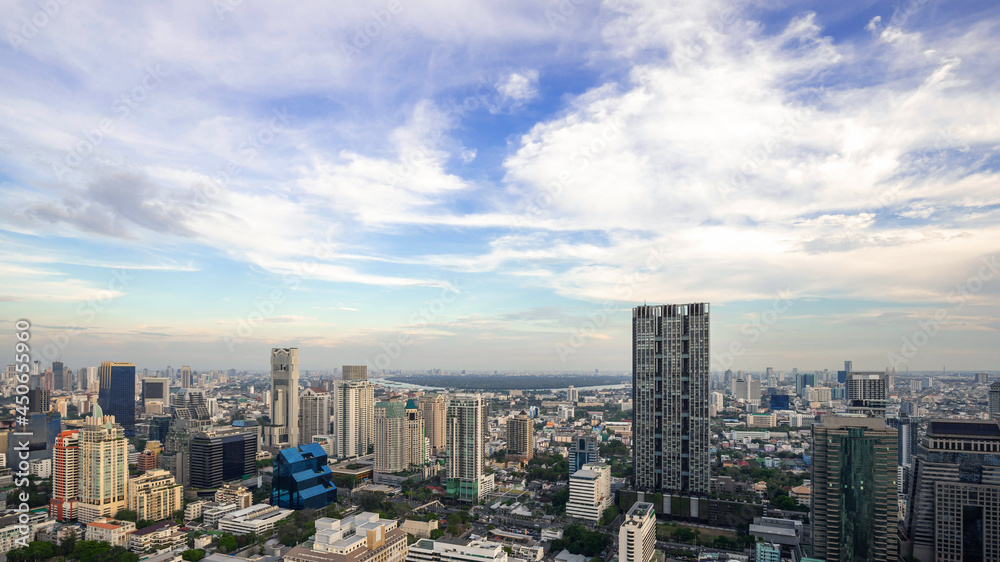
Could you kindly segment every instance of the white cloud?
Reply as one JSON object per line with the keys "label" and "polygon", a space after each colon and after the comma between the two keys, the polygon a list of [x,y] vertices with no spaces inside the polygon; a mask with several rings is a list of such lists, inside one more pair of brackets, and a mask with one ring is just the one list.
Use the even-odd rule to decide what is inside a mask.
{"label": "white cloud", "polygon": [[498,91],[504,99],[519,103],[530,101],[538,96],[538,86],[539,74],[537,70],[530,70],[522,72],[512,72],[500,83],[496,86]]}

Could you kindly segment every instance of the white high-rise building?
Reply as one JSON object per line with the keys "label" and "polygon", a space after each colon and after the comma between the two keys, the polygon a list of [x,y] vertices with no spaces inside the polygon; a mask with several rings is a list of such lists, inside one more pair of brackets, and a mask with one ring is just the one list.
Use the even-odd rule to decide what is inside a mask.
{"label": "white high-rise building", "polygon": [[453,396],[448,403],[446,422],[447,436],[447,471],[446,490],[449,497],[465,501],[479,501],[488,486],[485,480],[485,460],[484,417],[485,405],[481,394],[466,394]]}
{"label": "white high-rise building", "polygon": [[183,388],[192,388],[192,374],[190,366],[182,366],[180,370],[181,386]]}
{"label": "white high-rise building", "polygon": [[566,514],[571,517],[583,519],[593,523],[599,522],[605,510],[611,505],[613,498],[610,488],[610,466],[604,463],[588,463],[570,476],[569,483],[570,496],[566,508]]}
{"label": "white high-rise building", "polygon": [[375,405],[374,417],[375,427],[375,458],[374,471],[381,473],[395,473],[405,471],[409,465],[406,426],[406,415],[405,404],[397,400],[391,400],[387,402],[380,402]]}
{"label": "white high-rise building", "polygon": [[847,375],[846,384],[847,413],[858,413],[878,417],[885,417],[887,399],[885,375],[883,372],[852,372]]}
{"label": "white high-rise building", "polygon": [[319,387],[308,387],[300,394],[300,430],[299,439],[304,443],[312,443],[314,435],[325,435],[330,433],[331,423],[331,397],[329,392]]}
{"label": "white high-rise building", "polygon": [[572,403],[575,403],[579,401],[579,394],[578,389],[571,385],[567,390],[567,400]]}
{"label": "white high-rise building", "polygon": [[299,402],[298,397],[299,375],[299,357],[297,348],[273,348],[271,352],[271,388],[270,413],[271,425],[266,428],[266,443],[273,447],[284,449],[299,446]]}
{"label": "white high-rise building", "polygon": [[654,507],[651,503],[639,502],[634,504],[627,513],[619,531],[619,562],[649,562],[652,558],[654,552],[656,537],[656,520]]}
{"label": "white high-rise building", "polygon": [[367,370],[365,366],[343,366],[343,380],[334,381],[334,415],[333,432],[336,437],[335,448],[335,457],[344,458],[368,455],[374,443],[374,387],[367,379]]}

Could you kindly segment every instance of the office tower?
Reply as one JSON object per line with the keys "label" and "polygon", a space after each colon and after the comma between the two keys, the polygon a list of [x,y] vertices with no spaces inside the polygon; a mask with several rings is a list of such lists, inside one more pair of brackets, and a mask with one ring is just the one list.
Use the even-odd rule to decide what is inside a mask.
{"label": "office tower", "polygon": [[483,412],[485,405],[481,394],[453,396],[448,403],[446,423],[447,431],[447,473],[446,488],[447,496],[465,501],[478,502],[485,491],[484,486],[485,445],[483,423]]}
{"label": "office tower", "polygon": [[751,405],[756,406],[760,406],[761,390],[761,381],[753,380],[747,374],[745,378],[741,377],[736,379],[733,386],[734,390],[734,398],[741,400]]}
{"label": "office tower", "polygon": [[102,362],[99,375],[100,383],[98,402],[105,414],[113,417],[124,429],[125,437],[133,437],[135,433],[135,367],[133,363],[119,362]]}
{"label": "office tower", "polygon": [[442,396],[424,396],[419,399],[419,406],[422,412],[425,426],[425,434],[429,441],[431,454],[435,456],[444,456],[446,452],[446,421],[447,400]]}
{"label": "office tower", "polygon": [[325,435],[331,432],[331,400],[330,393],[320,387],[309,387],[300,394],[300,416],[299,439],[304,443],[312,443],[314,435]]}
{"label": "office tower", "polygon": [[990,387],[988,393],[988,403],[990,419],[1000,419],[1000,382],[994,382]]}
{"label": "office tower", "polygon": [[518,415],[507,420],[507,458],[516,460],[525,461],[529,460],[533,458],[534,450],[534,424],[525,411],[521,411]]}
{"label": "office tower", "polygon": [[35,360],[32,364],[31,375],[36,376],[40,375],[41,371],[41,361],[37,360]]}
{"label": "office tower", "polygon": [[805,398],[805,388],[816,387],[815,374],[807,373],[801,373],[796,375],[795,379],[796,395]]}
{"label": "office tower", "polygon": [[[79,431],[79,502],[77,506],[78,520],[82,523],[89,523],[101,517],[114,517],[119,509],[126,508],[127,498],[126,482],[128,477],[128,443],[123,426],[118,423],[113,415],[106,415],[99,403],[92,411]],[[102,391],[105,379],[102,375]]]}
{"label": "office tower", "polygon": [[49,506],[49,516],[61,522],[65,522],[75,519],[77,514],[77,504],[79,500],[79,430],[68,430],[60,433],[57,437],[54,445],[53,460],[53,490]]}
{"label": "office tower", "polygon": [[988,373],[975,373],[975,382],[978,384],[989,384],[989,377]]}
{"label": "office tower", "polygon": [[637,502],[629,509],[619,530],[619,549],[618,558],[619,562],[649,562],[653,556],[656,539],[656,518],[653,504],[644,502]]}
{"label": "office tower", "polygon": [[567,516],[586,520],[593,524],[599,523],[605,510],[612,504],[613,498],[610,487],[610,467],[605,463],[588,463],[579,470],[569,475],[569,488],[570,494],[566,509]]}
{"label": "office tower", "polygon": [[569,449],[569,456],[568,461],[570,475],[581,469],[585,464],[597,462],[599,449],[597,436],[593,434],[586,434],[574,436]]}
{"label": "office tower", "polygon": [[[633,308],[633,358],[634,430],[633,463],[636,488],[640,491],[686,496],[708,496],[710,492],[709,473],[709,305],[704,302],[684,305],[642,306]],[[691,516],[698,516],[699,502],[695,499],[690,502]]]}
{"label": "office tower", "polygon": [[182,366],[180,370],[180,376],[181,382],[180,386],[183,388],[192,388],[192,374],[190,366]]}
{"label": "office tower", "polygon": [[54,361],[51,368],[52,370],[53,386],[52,390],[69,390],[67,387],[67,380],[66,380],[64,364],[58,361]]}
{"label": "office tower", "polygon": [[128,509],[136,512],[137,520],[160,521],[172,517],[175,512],[183,509],[183,488],[167,470],[152,470],[127,481],[127,499]]}
{"label": "office tower", "polygon": [[287,509],[321,509],[337,500],[337,489],[332,481],[333,475],[327,463],[327,454],[318,443],[310,443],[302,446],[282,450],[274,460],[274,475],[272,483],[271,505]]}
{"label": "office tower", "polygon": [[885,419],[859,416],[824,416],[820,424],[813,426],[812,494],[813,556],[823,560],[882,562],[897,559],[898,551],[897,528],[898,517],[897,496],[897,431],[886,425]]}
{"label": "office tower", "polygon": [[150,377],[141,379],[141,403],[144,408],[147,408],[146,414],[155,413],[148,410],[152,405],[159,404],[159,410],[156,414],[164,413],[163,412],[169,396],[169,380],[166,378],[160,378]]}
{"label": "office tower", "polygon": [[567,401],[572,402],[570,403],[575,403],[579,401],[579,395],[578,390],[572,385],[567,388]]}
{"label": "office tower", "polygon": [[336,458],[343,458],[368,455],[372,451],[374,438],[374,387],[367,379],[367,371],[365,366],[343,366],[344,380],[334,382],[334,415],[333,432],[336,437]]}
{"label": "office tower", "polygon": [[879,417],[884,417],[886,408],[886,393],[885,374],[881,372],[851,372],[847,378],[846,389],[847,409],[848,413],[855,413]]}
{"label": "office tower", "polygon": [[900,467],[912,465],[912,457],[916,448],[916,427],[908,414],[902,412],[895,418],[887,419],[889,425],[897,429],[898,441],[898,455],[897,462]]}
{"label": "office tower", "polygon": [[299,356],[297,348],[271,348],[271,386],[270,419],[271,425],[267,427],[266,441],[269,446],[277,448],[296,447],[299,442],[299,402],[298,397],[299,375]]}
{"label": "office tower", "polygon": [[774,411],[781,410],[786,410],[790,409],[790,397],[786,394],[775,394],[770,396],[770,409]]}
{"label": "office tower", "polygon": [[208,403],[204,389],[188,388],[181,388],[174,396],[174,403],[171,407],[170,411],[174,419],[196,420],[202,426],[211,426],[211,414],[208,407]]}
{"label": "office tower", "polygon": [[375,405],[374,421],[375,425],[375,458],[374,471],[381,473],[393,473],[405,471],[408,467],[407,448],[405,426],[405,405],[397,400],[391,400],[387,402],[380,402]]}
{"label": "office tower", "polygon": [[[11,435],[8,441],[6,458],[7,466],[16,471],[20,470],[19,464],[22,460],[30,462],[39,459],[51,459],[53,455],[53,448],[56,438],[62,431],[61,415],[55,409],[44,413],[29,413],[27,417],[28,422],[22,430],[19,425],[16,430],[25,435],[17,436]],[[27,448],[20,446],[27,442]]]}
{"label": "office tower", "polygon": [[41,386],[39,386],[28,391],[28,409],[29,413],[44,413],[49,411],[50,407],[50,392]]}
{"label": "office tower", "polygon": [[926,432],[914,457],[912,471],[905,490],[907,511],[901,528],[902,556],[912,556],[921,561],[951,560],[956,561],[974,560],[979,561],[1000,560],[1000,423],[994,420],[934,419],[927,424]]}
{"label": "office tower", "polygon": [[256,461],[257,437],[255,433],[236,427],[217,427],[206,431],[193,433],[190,439],[188,464],[190,473],[190,487],[196,489],[215,489],[227,482],[237,481],[256,474]]}
{"label": "office tower", "polygon": [[427,451],[428,447],[425,435],[425,426],[422,413],[415,400],[411,399],[406,401],[405,410],[405,432],[408,464],[412,466],[417,466],[425,464],[428,460],[427,455]]}

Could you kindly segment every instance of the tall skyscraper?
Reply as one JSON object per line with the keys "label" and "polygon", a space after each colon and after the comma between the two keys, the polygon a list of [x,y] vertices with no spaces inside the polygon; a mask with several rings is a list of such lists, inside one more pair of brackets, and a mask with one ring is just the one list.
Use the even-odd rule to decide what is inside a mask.
{"label": "tall skyscraper", "polygon": [[80,477],[79,472],[79,430],[68,430],[62,432],[57,436],[54,447],[52,473],[53,471],[53,490],[49,506],[49,515],[58,521],[65,522],[75,519],[77,515],[77,505],[79,498]]}
{"label": "tall skyscraper", "polygon": [[331,430],[331,395],[326,390],[318,387],[309,387],[300,394],[300,418],[299,439],[303,444],[312,443],[314,435],[328,435]]}
{"label": "tall skyscraper", "polygon": [[343,458],[367,455],[374,444],[374,387],[367,379],[367,371],[365,366],[343,366],[343,380],[335,381],[334,388],[334,413],[335,457]]}
{"label": "tall skyscraper", "polygon": [[271,348],[271,390],[270,413],[271,425],[266,428],[267,444],[277,448],[296,447],[299,443],[299,402],[298,397],[299,375],[299,357],[297,348]]}
{"label": "tall skyscraper", "polygon": [[406,418],[404,430],[406,435],[406,443],[408,464],[412,466],[417,466],[422,465],[427,462],[428,439],[425,436],[425,427],[422,410],[420,409],[415,400],[411,399],[405,403],[405,414]]}
{"label": "tall skyscraper", "polygon": [[206,431],[194,433],[190,439],[189,451],[190,488],[199,489],[218,489],[223,483],[237,481],[256,473],[257,436],[255,432],[236,427],[217,427]]}
{"label": "tall skyscraper", "polygon": [[183,388],[192,388],[192,374],[190,366],[182,366],[180,370],[181,386]]}
{"label": "tall skyscraper", "polygon": [[447,401],[444,396],[439,395],[437,396],[425,396],[420,398],[419,404],[423,414],[426,435],[429,440],[432,455],[437,456],[444,456],[446,452],[446,421]]}
{"label": "tall skyscraper", "polygon": [[885,417],[887,397],[885,374],[881,372],[852,372],[847,375],[846,387],[847,409],[848,413],[855,413],[879,417]]}
{"label": "tall skyscraper", "polygon": [[905,557],[911,556],[923,562],[975,560],[981,562],[1000,560],[1000,422],[995,420],[933,419],[928,422],[926,432],[914,457],[910,476],[907,480],[905,494],[907,501],[901,536],[901,554]]}
{"label": "tall skyscraper", "polygon": [[996,420],[1000,420],[1000,382],[995,382],[990,385],[988,393],[988,405],[990,418]]}
{"label": "tall skyscraper", "polygon": [[[128,443],[123,426],[118,423],[113,415],[106,415],[99,403],[87,418],[79,431],[79,502],[77,508],[78,520],[82,523],[89,523],[101,517],[114,517],[120,509],[125,509],[127,502],[128,454]],[[105,379],[102,375],[102,391]]]}
{"label": "tall skyscraper", "polygon": [[816,386],[815,374],[809,373],[800,373],[795,376],[796,395],[800,397],[805,397],[805,389],[807,388]]}
{"label": "tall skyscraper", "polygon": [[408,467],[407,448],[405,426],[405,404],[396,400],[391,400],[387,402],[380,402],[375,405],[374,415],[375,431],[375,458],[374,471],[381,473],[393,473],[405,471]]}
{"label": "tall skyscraper", "polygon": [[113,417],[123,428],[125,437],[135,437],[135,432],[136,384],[135,367],[134,363],[120,362],[102,362],[99,375],[100,383],[98,402],[105,414]]}
{"label": "tall skyscraper", "polygon": [[709,418],[709,303],[693,303],[684,305],[641,306],[633,308],[633,394],[634,426],[633,463],[636,489],[644,492],[663,493],[664,499],[660,509],[670,510],[670,495],[690,497],[690,513],[677,514],[699,516],[699,498],[710,495]]}
{"label": "tall skyscraper", "polygon": [[521,411],[518,415],[511,417],[507,422],[507,458],[524,461],[530,460],[533,456],[534,452],[534,423],[525,411]]}
{"label": "tall skyscraper", "polygon": [[483,411],[485,407],[481,393],[472,395],[458,395],[451,398],[448,403],[446,423],[447,431],[447,469],[446,490],[448,497],[454,498],[464,501],[478,502],[486,491],[485,460],[485,445],[483,423]]}
{"label": "tall skyscraper", "polygon": [[53,384],[53,390],[59,391],[64,390],[69,390],[66,386],[67,380],[66,382],[64,363],[57,361],[52,362]]}
{"label": "tall skyscraper", "polygon": [[824,416],[820,424],[813,426],[812,495],[813,557],[828,561],[881,562],[898,559],[897,527],[898,518],[897,457],[897,431],[887,426],[884,418],[856,416]]}

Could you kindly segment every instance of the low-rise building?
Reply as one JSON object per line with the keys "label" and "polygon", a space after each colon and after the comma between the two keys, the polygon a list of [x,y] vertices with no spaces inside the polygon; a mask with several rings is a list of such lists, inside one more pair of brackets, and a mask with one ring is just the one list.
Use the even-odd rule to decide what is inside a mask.
{"label": "low-rise building", "polygon": [[418,538],[429,538],[432,531],[439,528],[439,524],[437,520],[427,521],[422,521],[406,519],[401,527],[403,531]]}
{"label": "low-rise building", "polygon": [[569,481],[570,496],[566,508],[566,515],[595,523],[599,522],[604,512],[611,504],[613,499],[610,492],[610,466],[604,463],[587,463],[579,470],[571,475]]}
{"label": "low-rise building", "polygon": [[32,459],[29,463],[29,473],[36,478],[45,479],[52,477],[52,460],[47,458],[45,459]]}
{"label": "low-rise building", "polygon": [[254,533],[258,535],[275,527],[277,523],[293,514],[292,510],[265,504],[255,504],[248,508],[232,512],[222,517],[218,523],[218,529],[236,534]]}
{"label": "low-rise building", "polygon": [[99,518],[94,521],[87,524],[85,534],[85,540],[106,542],[112,546],[117,546],[128,547],[128,535],[136,530],[135,522],[117,520],[110,518]]}
{"label": "low-rise building", "polygon": [[208,502],[201,500],[190,502],[185,508],[184,515],[184,521],[191,521],[202,517],[203,508]]}
{"label": "low-rise building", "polygon": [[127,483],[127,493],[128,509],[135,511],[139,520],[158,521],[172,517],[174,513],[181,510],[183,506],[183,487],[176,482],[172,474],[165,470],[155,469],[137,477],[129,479]]}
{"label": "low-rise building", "polygon": [[409,547],[409,552],[406,557],[406,562],[507,562],[508,555],[504,548],[502,543],[484,540],[460,541],[436,541],[428,539],[421,539]]}
{"label": "low-rise building", "polygon": [[128,547],[133,553],[138,554],[165,549],[179,548],[187,544],[187,534],[182,531],[177,523],[172,521],[163,521],[154,525],[133,531],[128,537]]}
{"label": "low-rise building", "polygon": [[233,504],[237,505],[239,509],[244,509],[250,507],[253,503],[253,493],[245,487],[231,484],[224,484],[215,494],[215,502],[222,504]]}
{"label": "low-rise building", "polygon": [[397,526],[397,520],[380,518],[376,513],[365,512],[340,520],[328,518],[322,518],[316,521],[316,533],[311,545],[294,548],[284,556],[285,560],[293,562],[403,562],[408,552],[406,532]]}
{"label": "low-rise building", "polygon": [[217,527],[221,519],[225,516],[240,509],[234,504],[219,504],[215,502],[209,502],[204,505],[202,511],[203,523],[213,528]]}

